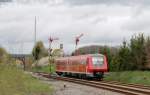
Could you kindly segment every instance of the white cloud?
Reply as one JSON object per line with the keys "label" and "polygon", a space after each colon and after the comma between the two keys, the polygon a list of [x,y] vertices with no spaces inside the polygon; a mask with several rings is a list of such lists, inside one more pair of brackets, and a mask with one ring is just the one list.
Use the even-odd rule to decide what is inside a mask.
{"label": "white cloud", "polygon": [[[143,32],[149,34],[148,32],[150,29],[148,26],[150,24],[150,20],[148,18],[150,15],[149,7],[144,7],[143,4],[138,3],[137,5],[132,6],[129,4],[125,4],[124,2],[115,4],[115,2],[103,3],[102,1],[97,4],[93,3],[86,4],[86,2],[82,2],[83,4],[79,6],[74,3],[70,2],[66,0],[44,0],[46,1],[38,0],[33,0],[31,3],[31,0],[24,0],[21,2],[20,0],[16,0],[12,3],[10,3],[0,6],[0,44],[6,47],[11,51],[12,51],[9,47],[8,43],[20,50],[19,46],[21,42],[25,42],[24,43],[25,54],[32,50],[34,35],[34,17],[37,16],[37,36],[38,40],[44,41],[45,45],[48,46],[48,37],[51,35],[55,37],[59,37],[60,40],[55,43],[53,47],[58,47],[60,43],[64,43],[65,51],[69,52],[74,49],[74,44],[75,36],[79,35],[80,33],[84,33],[84,35],[81,39],[80,46],[92,44],[98,44],[117,45],[121,43],[124,38],[128,40],[134,33]],[[91,0],[91,2],[95,2],[93,1]],[[18,45],[18,41],[20,42]],[[71,0],[74,2],[76,1]]]}

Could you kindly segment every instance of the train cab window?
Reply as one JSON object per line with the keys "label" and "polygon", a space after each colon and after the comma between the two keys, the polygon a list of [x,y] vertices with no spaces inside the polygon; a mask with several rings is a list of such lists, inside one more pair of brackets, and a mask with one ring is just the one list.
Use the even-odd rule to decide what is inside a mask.
{"label": "train cab window", "polygon": [[99,66],[103,65],[104,61],[104,57],[100,56],[96,57],[93,57],[92,60],[94,66]]}

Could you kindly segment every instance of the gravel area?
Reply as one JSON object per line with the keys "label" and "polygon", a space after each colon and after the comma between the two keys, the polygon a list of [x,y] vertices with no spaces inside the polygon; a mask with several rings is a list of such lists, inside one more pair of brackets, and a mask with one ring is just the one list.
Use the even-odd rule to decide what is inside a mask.
{"label": "gravel area", "polygon": [[124,95],[119,93],[108,91],[109,90],[100,89],[96,88],[83,85],[73,83],[61,81],[56,80],[52,79],[48,79],[33,75],[35,76],[33,77],[36,77],[40,79],[45,83],[52,85],[54,88],[54,90],[53,95]]}

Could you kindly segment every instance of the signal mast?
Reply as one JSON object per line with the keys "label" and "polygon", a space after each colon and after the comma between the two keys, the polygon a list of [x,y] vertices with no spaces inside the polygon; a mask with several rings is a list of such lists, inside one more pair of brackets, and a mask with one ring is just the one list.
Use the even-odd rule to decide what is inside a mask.
{"label": "signal mast", "polygon": [[84,34],[83,33],[81,34],[75,38],[75,45],[76,43],[75,48],[75,52],[77,49],[78,44],[80,40],[80,39]]}
{"label": "signal mast", "polygon": [[49,37],[48,41],[49,39],[49,54],[51,54],[52,49],[51,48],[52,42],[56,40],[60,40],[57,38],[55,38]]}
{"label": "signal mast", "polygon": [[48,40],[49,40],[49,60],[50,70],[49,68],[50,72],[51,75],[51,65],[52,53],[51,55],[52,50],[51,46],[53,42],[53,41],[58,40],[60,39],[56,38],[53,38],[50,36]]}

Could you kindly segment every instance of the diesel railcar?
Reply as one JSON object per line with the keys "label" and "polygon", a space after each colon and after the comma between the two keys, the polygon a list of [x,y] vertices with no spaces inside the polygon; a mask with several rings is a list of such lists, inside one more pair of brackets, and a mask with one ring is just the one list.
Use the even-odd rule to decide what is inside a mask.
{"label": "diesel railcar", "polygon": [[101,54],[89,54],[85,55],[81,55],[77,56],[65,57],[58,58],[55,60],[56,68],[56,73],[59,75],[64,75],[77,76],[82,78],[85,77],[91,77],[102,78],[104,73],[108,71],[108,65],[106,56]]}

